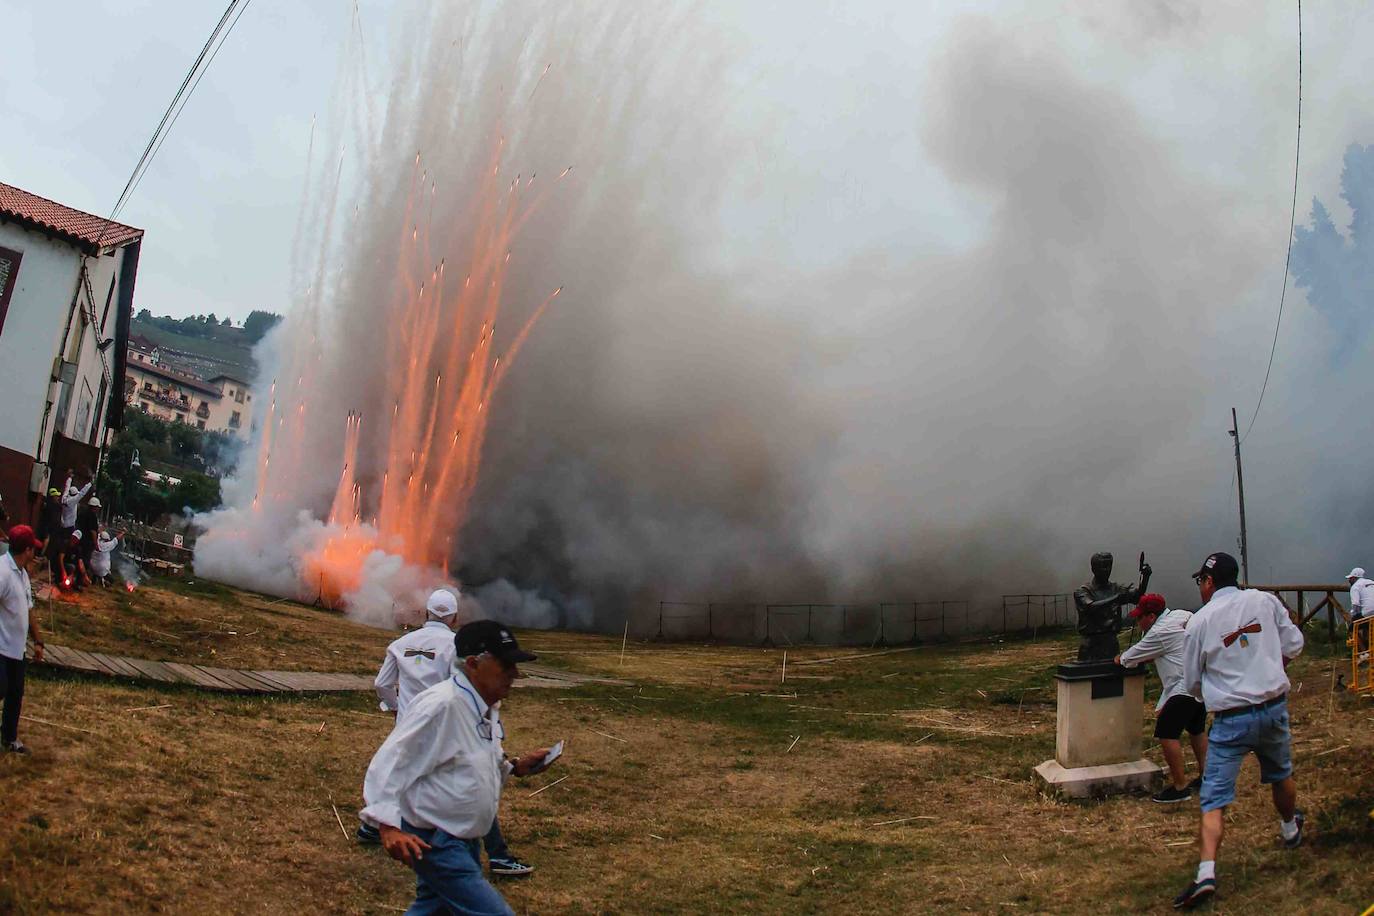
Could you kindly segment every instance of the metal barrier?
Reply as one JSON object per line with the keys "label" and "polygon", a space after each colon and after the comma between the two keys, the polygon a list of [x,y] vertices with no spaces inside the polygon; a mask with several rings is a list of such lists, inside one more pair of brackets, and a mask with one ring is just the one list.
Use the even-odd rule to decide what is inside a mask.
{"label": "metal barrier", "polygon": [[1069,593],[1055,594],[1019,594],[1002,596],[1002,633],[1014,632],[1013,625],[1018,624],[1017,617],[1021,618],[1018,631],[1036,633],[1040,629],[1075,624]]}
{"label": "metal barrier", "polygon": [[1351,691],[1361,694],[1374,694],[1374,668],[1371,664],[1370,655],[1371,637],[1374,637],[1374,617],[1355,618],[1351,623],[1350,634],[1347,642],[1351,647],[1351,681],[1349,687]]}
{"label": "metal barrier", "polygon": [[859,644],[878,645],[911,644],[971,635],[968,600],[942,600],[934,601],[876,602],[843,604],[813,603],[778,604],[659,601],[654,639],[702,639],[760,643],[764,646],[806,644]]}

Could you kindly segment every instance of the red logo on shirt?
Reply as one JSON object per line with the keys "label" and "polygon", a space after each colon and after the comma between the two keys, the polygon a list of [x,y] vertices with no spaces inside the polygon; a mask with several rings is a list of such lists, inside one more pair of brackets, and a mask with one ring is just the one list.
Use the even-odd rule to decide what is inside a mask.
{"label": "red logo on shirt", "polygon": [[1246,634],[1262,632],[1262,626],[1257,622],[1252,622],[1229,634],[1223,638],[1223,645],[1228,648],[1238,639],[1240,639],[1242,648],[1248,647],[1248,640],[1245,635]]}

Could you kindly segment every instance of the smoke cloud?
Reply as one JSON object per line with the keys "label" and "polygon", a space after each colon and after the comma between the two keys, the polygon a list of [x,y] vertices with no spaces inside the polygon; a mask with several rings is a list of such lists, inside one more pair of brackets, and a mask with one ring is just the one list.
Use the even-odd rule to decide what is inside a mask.
{"label": "smoke cloud", "polygon": [[[263,460],[244,462],[198,544],[197,571],[246,586],[311,599],[300,560],[339,531],[328,519],[342,470],[347,414],[363,413],[358,465],[362,527],[375,508],[389,409],[379,396],[399,367],[386,356],[417,151],[434,188],[427,218],[436,257],[463,264],[479,233],[465,205],[496,141],[502,174],[552,178],[571,166],[515,237],[496,330],[498,352],[553,288],[564,290],[534,327],[493,399],[471,506],[447,519],[456,535],[449,568],[486,612],[527,624],[613,627],[661,600],[809,602],[969,598],[986,609],[1003,593],[1068,591],[1085,577],[1093,550],[1116,550],[1119,579],[1133,576],[1135,552],[1146,549],[1173,604],[1196,602],[1186,578],[1204,553],[1234,543],[1228,406],[1252,402],[1268,349],[1277,238],[1288,221],[1283,190],[1270,180],[1285,151],[1217,173],[1194,164],[1202,141],[1185,141],[1160,113],[1167,90],[1102,75],[1150,62],[1182,67],[1193,43],[1236,27],[1219,14],[1184,4],[1138,4],[1063,22],[1060,40],[1010,18],[961,17],[858,36],[873,46],[861,75],[808,70],[805,42],[781,61],[750,56],[749,21],[711,6],[530,2],[409,9],[400,16],[387,93],[370,93],[362,45],[347,53],[332,136],[318,141],[297,253],[296,303],[260,358],[290,390],[284,368],[304,343],[312,355],[308,417],[287,494],[254,509]],[[1256,489],[1269,497],[1253,517],[1252,541],[1274,559],[1268,572],[1331,578],[1333,536],[1290,539],[1292,520],[1331,505],[1332,484],[1292,466],[1332,424],[1301,405],[1331,380],[1292,369],[1326,346],[1312,333],[1288,339],[1257,439]],[[346,599],[351,614],[383,622],[417,601],[445,572],[408,564],[379,543]],[[1278,108],[1290,88],[1279,81],[1251,102]],[[1347,263],[1313,256],[1313,276]]]}

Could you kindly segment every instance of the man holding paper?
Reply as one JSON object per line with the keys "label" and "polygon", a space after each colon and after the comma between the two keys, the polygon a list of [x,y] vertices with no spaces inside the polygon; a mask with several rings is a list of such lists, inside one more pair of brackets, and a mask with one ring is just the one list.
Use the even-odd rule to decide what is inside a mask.
{"label": "man holding paper", "polygon": [[521,648],[507,627],[495,621],[481,620],[461,626],[454,640],[458,657],[453,675],[415,697],[370,764],[363,789],[367,804],[359,816],[379,829],[382,845],[392,857],[414,868],[417,876],[416,898],[408,913],[514,913],[482,874],[479,843],[495,819],[502,785],[507,775],[524,776],[545,769],[552,751],[546,747],[517,758],[506,759],[502,747],[504,732],[498,707],[520,675],[517,664],[537,657]]}
{"label": "man holding paper", "polygon": [[[382,710],[400,716],[420,693],[451,676],[456,652],[453,631],[460,625],[458,598],[450,589],[440,588],[433,591],[426,603],[426,621],[423,626],[404,635],[391,643],[375,681],[376,690]],[[511,852],[503,836],[498,818],[493,819],[490,831],[482,838],[492,874],[505,877],[522,877],[530,874],[535,867],[520,860]],[[357,832],[358,841],[365,844],[378,844],[381,836],[373,826],[363,822]]]}

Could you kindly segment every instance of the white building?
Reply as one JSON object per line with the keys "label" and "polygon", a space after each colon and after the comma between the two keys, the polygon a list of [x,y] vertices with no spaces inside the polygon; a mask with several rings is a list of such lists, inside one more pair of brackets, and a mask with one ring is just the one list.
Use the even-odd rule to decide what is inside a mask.
{"label": "white building", "polygon": [[124,389],[126,403],[131,407],[170,422],[185,423],[203,430],[230,433],[246,441],[251,434],[252,397],[247,383],[223,374],[207,380],[173,369],[159,361],[157,349],[132,342],[128,348]]}
{"label": "white building", "polygon": [[69,467],[95,469],[107,429],[117,429],[122,421],[126,343],[133,314],[134,289],[143,231],[59,204],[0,182],[0,491],[13,523],[30,520],[39,496]]}

